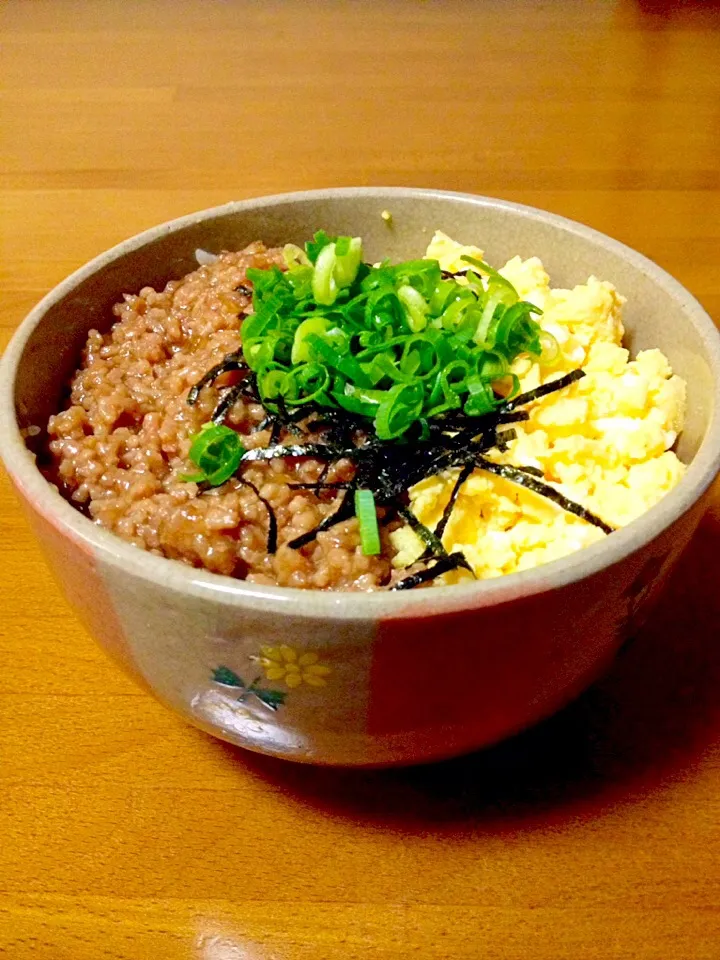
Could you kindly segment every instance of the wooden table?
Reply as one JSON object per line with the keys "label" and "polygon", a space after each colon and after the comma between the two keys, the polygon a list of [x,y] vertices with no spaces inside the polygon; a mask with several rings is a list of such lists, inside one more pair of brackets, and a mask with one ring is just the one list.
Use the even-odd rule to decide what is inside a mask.
{"label": "wooden table", "polygon": [[[301,768],[244,754],[187,727],[116,671],[80,627],[50,578],[6,487],[0,524],[3,668],[0,683],[0,952],[12,960],[165,960],[330,960],[334,958],[473,958],[513,960],[717,960],[720,956],[720,643],[720,497],[704,522],[658,614],[606,681],[546,725],[481,755],[418,771],[366,773]],[[719,318],[720,310],[720,12],[713,2],[414,1],[304,3],[152,0],[7,0],[0,10],[2,269],[0,330],[4,343],[33,302],[76,266],[121,239],[160,221],[233,198],[325,185],[408,184],[481,192],[537,205],[591,224],[638,248],[672,271]]]}

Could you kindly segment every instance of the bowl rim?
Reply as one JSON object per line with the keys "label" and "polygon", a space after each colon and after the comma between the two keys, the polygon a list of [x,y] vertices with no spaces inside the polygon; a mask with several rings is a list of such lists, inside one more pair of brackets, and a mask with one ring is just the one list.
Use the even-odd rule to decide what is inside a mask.
{"label": "bowl rim", "polygon": [[[618,563],[650,543],[696,505],[720,470],[720,333],[700,303],[670,274],[642,254],[595,229],[559,215],[519,203],[468,193],[414,187],[338,187],[270,195],[230,202],[176,218],[143,231],[99,254],[54,287],[31,311],[16,330],[0,362],[0,454],[13,481],[34,507],[66,536],[100,558],[102,562],[175,591],[247,610],[286,612],[298,617],[354,621],[416,617],[475,609],[549,591],[586,578]],[[149,553],[104,530],[76,510],[41,474],[16,425],[14,396],[15,376],[27,339],[48,310],[99,269],[156,240],[206,220],[283,203],[373,197],[385,206],[395,199],[460,201],[482,210],[501,209],[523,219],[539,220],[566,233],[591,241],[615,253],[650,278],[682,306],[704,343],[713,379],[710,418],[705,436],[680,483],[649,511],[608,538],[559,559],[522,572],[441,589],[393,593],[383,591],[368,593],[336,592],[251,584]]]}

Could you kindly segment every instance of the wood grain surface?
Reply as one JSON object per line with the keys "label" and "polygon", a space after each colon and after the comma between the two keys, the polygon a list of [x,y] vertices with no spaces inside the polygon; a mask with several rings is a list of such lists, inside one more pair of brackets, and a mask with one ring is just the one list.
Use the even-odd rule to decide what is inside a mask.
{"label": "wood grain surface", "polygon": [[[0,541],[2,572],[0,707],[0,954],[15,960],[180,960],[404,960],[411,957],[528,960],[716,960],[720,957],[720,496],[716,498],[659,611],[609,677],[562,714],[515,740],[470,758],[409,772],[359,773],[303,768],[247,755],[190,729],[117,672],[85,634],[55,587],[4,481]],[[526,202],[584,221],[640,249],[674,274],[720,318],[720,12],[713,2],[389,0],[382,2],[236,2],[217,0],[6,0],[0,7],[1,344],[37,299],[74,268],[112,244],[159,221],[231,199],[321,185],[403,184],[473,191]]]}

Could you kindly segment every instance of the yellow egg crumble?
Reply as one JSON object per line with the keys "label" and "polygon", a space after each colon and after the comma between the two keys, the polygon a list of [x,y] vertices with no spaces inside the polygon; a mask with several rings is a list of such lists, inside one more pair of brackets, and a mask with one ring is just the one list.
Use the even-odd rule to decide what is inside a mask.
{"label": "yellow egg crumble", "polygon": [[[520,297],[543,309],[538,323],[558,341],[559,355],[550,363],[520,356],[512,368],[525,392],[581,367],[587,375],[562,391],[528,405],[530,420],[514,425],[517,435],[503,454],[496,450],[490,457],[498,462],[541,469],[544,480],[615,528],[624,526],[654,505],[679,482],[686,467],[671,449],[684,425],[686,383],[672,372],[666,356],[658,349],[642,350],[633,361],[623,346],[622,307],[625,301],[611,283],[592,277],[571,290],[553,289],[540,259],[514,257],[498,271],[514,285]],[[442,539],[447,552],[463,551],[478,578],[488,578],[528,569],[568,554],[607,536],[599,528],[565,511],[544,497],[504,479],[478,470],[463,485]],[[439,522],[459,471],[451,470],[424,480],[410,490],[411,507],[419,519],[431,529]],[[442,269],[455,272],[467,268],[463,255],[482,258],[483,252],[475,246],[464,246],[437,231],[425,255],[438,260]],[[411,565],[426,549],[410,527],[402,527],[390,535],[397,553],[392,562],[399,568]],[[470,575],[461,570],[444,575],[443,582],[453,582]]]}

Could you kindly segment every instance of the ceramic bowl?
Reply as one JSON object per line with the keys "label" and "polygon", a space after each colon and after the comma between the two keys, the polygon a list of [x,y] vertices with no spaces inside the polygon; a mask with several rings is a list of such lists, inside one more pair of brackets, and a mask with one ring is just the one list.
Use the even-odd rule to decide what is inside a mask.
{"label": "ceramic bowl", "polygon": [[[720,462],[720,338],[701,306],[670,276],[638,253],[584,226],[538,210],[477,196],[409,189],[351,188],[300,193],[232,203],[160,225],[104,253],[60,284],[28,315],[3,358],[0,380],[0,452],[56,578],[87,629],[117,661],[178,714],[212,734],[249,749],[306,762],[342,764],[407,764],[469,751],[497,741],[557,710],[598,677],[645,615],[697,525]],[[108,329],[113,302],[145,285],[160,287],[196,267],[195,248],[211,251],[238,248],[259,237],[269,244],[300,243],[321,226],[331,233],[362,235],[369,258],[419,256],[436,228],[486,249],[489,262],[501,263],[512,255],[540,255],[555,285],[572,286],[593,274],[612,281],[627,298],[625,317],[631,351],[659,346],[688,385],[688,418],[677,453],[691,465],[681,483],[647,514],[602,542],[534,570],[467,585],[397,594],[339,594],[253,586],[145,553],[96,526],[67,503],[43,478],[23,438],[26,427],[43,425],[56,406],[90,328]],[[380,215],[385,208],[393,214],[389,224]]]}

